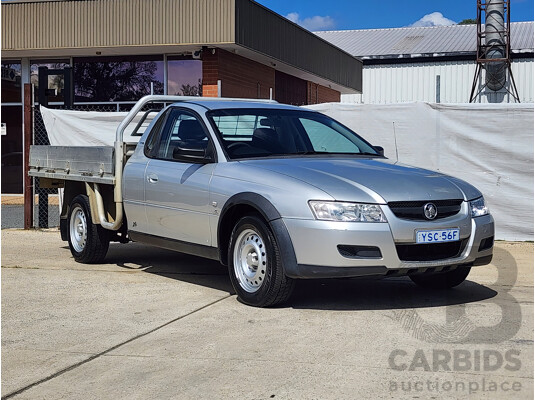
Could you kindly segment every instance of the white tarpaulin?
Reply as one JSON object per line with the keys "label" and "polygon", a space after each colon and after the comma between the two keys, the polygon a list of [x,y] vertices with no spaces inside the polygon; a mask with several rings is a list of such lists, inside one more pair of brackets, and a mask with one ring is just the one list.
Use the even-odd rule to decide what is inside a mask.
{"label": "white tarpaulin", "polygon": [[[116,129],[128,113],[126,112],[108,112],[80,111],[49,109],[41,106],[40,110],[51,145],[66,146],[113,146],[116,135]],[[129,125],[126,130],[124,136],[123,141],[128,142],[135,142],[139,141],[140,136],[130,136],[136,125],[142,117],[143,113],[139,113]]]}
{"label": "white tarpaulin", "polygon": [[[533,104],[454,104],[406,103],[377,105],[328,103],[308,107],[331,116],[351,128],[373,144],[383,146],[387,157],[396,160],[396,137],[399,162],[438,171],[461,178],[474,185],[484,194],[496,222],[496,238],[507,240],[533,240],[533,122]],[[94,112],[55,110],[40,107],[51,144],[68,146],[113,145],[115,138],[115,130],[126,114],[125,112]],[[138,141],[139,137],[125,136],[125,141],[132,142]],[[132,123],[126,131],[131,132],[136,123]]]}
{"label": "white tarpaulin", "polygon": [[533,155],[534,113],[533,104],[440,104],[421,102],[378,105],[329,103],[307,107],[329,115],[358,133],[374,145],[384,146],[386,157],[396,160],[396,137],[399,162],[441,172],[458,177],[476,186],[484,195],[496,222],[496,238],[507,240],[533,240],[534,201],[533,180],[534,159]]}

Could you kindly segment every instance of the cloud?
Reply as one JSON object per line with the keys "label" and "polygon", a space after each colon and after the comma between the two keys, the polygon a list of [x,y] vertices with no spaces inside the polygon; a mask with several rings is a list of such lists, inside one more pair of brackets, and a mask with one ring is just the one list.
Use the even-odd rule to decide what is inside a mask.
{"label": "cloud", "polygon": [[455,25],[456,22],[444,17],[442,13],[438,12],[434,12],[429,14],[428,14],[423,17],[419,20],[408,26],[411,27],[425,27],[440,26]]}
{"label": "cloud", "polygon": [[336,24],[334,19],[329,16],[314,16],[309,18],[301,19],[299,13],[293,12],[286,15],[286,18],[295,23],[311,31],[324,30],[330,29],[334,28]]}

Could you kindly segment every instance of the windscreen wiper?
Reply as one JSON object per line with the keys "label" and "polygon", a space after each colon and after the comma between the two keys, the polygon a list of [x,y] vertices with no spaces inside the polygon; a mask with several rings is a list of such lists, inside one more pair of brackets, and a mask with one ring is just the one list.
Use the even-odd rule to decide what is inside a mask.
{"label": "windscreen wiper", "polygon": [[324,152],[312,151],[307,150],[303,151],[298,151],[294,153],[290,153],[292,154],[301,155],[307,155],[324,154],[329,154],[331,153]]}

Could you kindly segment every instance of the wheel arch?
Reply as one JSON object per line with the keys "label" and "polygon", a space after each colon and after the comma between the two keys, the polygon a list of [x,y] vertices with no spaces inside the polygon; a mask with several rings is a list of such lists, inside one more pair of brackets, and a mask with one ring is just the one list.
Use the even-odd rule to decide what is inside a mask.
{"label": "wheel arch", "polygon": [[[76,196],[81,195],[86,195],[89,201],[91,218],[92,223],[95,224],[100,225],[100,220],[98,214],[95,194],[92,183],[77,181],[71,181],[65,180],[62,208],[60,216],[60,230],[62,241],[68,241],[67,231],[66,231],[68,222],[67,220],[71,203]],[[101,185],[101,194],[104,200],[107,209],[114,219],[113,185]]]}
{"label": "wheel arch", "polygon": [[263,196],[257,193],[249,192],[245,192],[236,194],[229,198],[223,207],[221,213],[219,220],[217,234],[219,254],[219,259],[222,264],[227,265],[228,255],[228,248],[232,231],[236,223],[241,217],[251,214],[258,214],[266,221],[274,235],[280,250],[284,271],[287,276],[294,276],[297,269],[297,263],[294,248],[288,231],[282,219],[280,214],[272,203]]}
{"label": "wheel arch", "polygon": [[77,195],[82,194],[86,194],[86,188],[84,182],[76,181],[67,181],[66,179],[64,186],[62,208],[60,216],[60,229],[61,239],[64,241],[68,241],[68,235],[67,231],[68,227],[68,216],[70,208],[72,201]]}

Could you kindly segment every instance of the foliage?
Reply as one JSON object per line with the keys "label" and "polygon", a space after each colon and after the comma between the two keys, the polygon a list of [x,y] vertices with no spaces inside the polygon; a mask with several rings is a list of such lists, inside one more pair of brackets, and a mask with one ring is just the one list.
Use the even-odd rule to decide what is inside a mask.
{"label": "foliage", "polygon": [[466,19],[462,20],[462,21],[457,24],[459,25],[464,25],[477,24],[477,20],[475,19]]}
{"label": "foliage", "polygon": [[182,83],[181,88],[177,95],[190,96],[202,96],[202,86],[201,79],[199,79],[197,85],[183,84]]}
{"label": "foliage", "polygon": [[137,100],[145,95],[150,94],[150,90],[151,82],[154,82],[154,93],[163,93],[163,85],[155,76],[157,66],[155,62],[149,61],[135,61],[131,62],[81,62],[75,63],[74,70],[76,85],[76,100],[107,101],[130,101]]}

